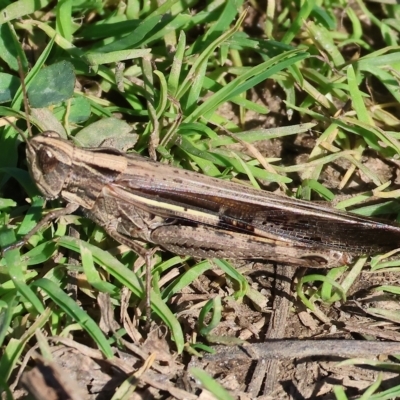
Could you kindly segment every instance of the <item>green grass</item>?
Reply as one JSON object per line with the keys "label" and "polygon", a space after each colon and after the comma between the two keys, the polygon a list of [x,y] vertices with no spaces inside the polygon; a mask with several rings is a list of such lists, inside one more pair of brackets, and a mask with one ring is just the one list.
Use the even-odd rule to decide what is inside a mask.
{"label": "green grass", "polygon": [[[168,0],[158,7],[154,2],[131,1],[116,7],[101,1],[65,0],[60,2],[21,0],[0,3],[0,115],[13,119],[22,130],[26,128],[18,61],[22,63],[35,132],[54,130],[83,146],[99,146],[104,142],[211,176],[223,179],[247,179],[253,184],[273,182],[288,194],[303,198],[336,201],[336,195],[361,172],[376,190],[365,190],[337,204],[338,208],[350,208],[363,215],[398,215],[397,188],[363,162],[372,153],[384,160],[400,159],[399,74],[400,61],[399,30],[400,5],[357,1],[352,8],[344,1],[279,2],[269,1],[266,10],[253,0],[247,13],[244,1],[210,1],[205,8],[203,2]],[[93,310],[97,293],[108,293],[112,306],[121,307],[123,287],[130,290],[129,308],[143,311],[144,287],[144,266],[133,252],[118,247],[100,228],[80,215],[62,217],[33,236],[27,246],[7,252],[0,262],[0,376],[5,387],[11,384],[20,361],[35,340],[36,329],[40,329],[48,335],[60,335],[76,323],[106,358],[112,358],[112,347],[120,336],[130,339],[124,327],[109,337],[99,329],[98,315]],[[193,352],[204,346],[187,327],[182,328],[182,316],[178,316],[171,305],[173,297],[217,265],[234,289],[232,296],[263,308],[269,299],[250,287],[245,277],[225,260],[195,261],[160,252],[154,255],[152,307],[154,321],[167,325],[172,350]],[[57,201],[44,202],[27,172],[25,158],[19,147],[21,140],[14,128],[2,119],[0,135],[0,245],[4,247],[20,239],[33,228],[47,211],[63,205]],[[344,301],[366,260],[361,258],[351,270],[341,267],[324,274],[304,277],[299,283],[298,294],[309,308],[322,313],[317,305]],[[260,142],[292,138],[311,129],[316,140],[306,161],[288,166],[278,158],[252,151]],[[294,121],[281,126],[247,128],[248,115],[271,116],[266,102],[256,100],[254,93],[264,90],[267,79],[277,87],[281,114],[294,115]],[[221,303],[219,298],[205,302],[200,313],[197,333],[206,338],[222,318]],[[321,183],[325,166],[344,159],[350,163],[336,188],[328,188]],[[70,272],[79,274],[78,297],[84,297],[87,308],[79,306],[66,290]],[[373,259],[371,271],[398,271],[399,261],[381,261],[378,255]],[[238,138],[247,144],[248,154],[226,146],[236,143]],[[69,236],[70,223],[78,227],[80,239]],[[400,318],[374,309],[377,315],[397,322]],[[71,251],[80,254],[78,266],[70,263]],[[398,296],[398,287],[385,285],[381,289]],[[367,199],[381,199],[378,205],[362,205]],[[372,393],[379,388],[371,385],[371,398],[389,398]],[[221,390],[214,393],[217,398],[231,398]],[[400,395],[398,386],[389,392],[392,398]],[[338,389],[335,393],[340,400],[346,395]],[[302,183],[291,180],[298,172]],[[231,114],[224,111],[229,103]],[[351,107],[344,107],[351,98]]]}

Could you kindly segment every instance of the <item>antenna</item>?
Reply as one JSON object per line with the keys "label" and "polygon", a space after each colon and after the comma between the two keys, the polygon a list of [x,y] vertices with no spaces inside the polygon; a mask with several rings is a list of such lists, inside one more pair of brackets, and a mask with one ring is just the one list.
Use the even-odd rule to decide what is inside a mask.
{"label": "antenna", "polygon": [[26,119],[28,131],[28,134],[30,138],[33,136],[32,131],[32,129],[30,121],[30,108],[28,102],[26,87],[25,83],[25,79],[23,71],[23,69],[20,57],[17,57],[20,78],[24,104]]}

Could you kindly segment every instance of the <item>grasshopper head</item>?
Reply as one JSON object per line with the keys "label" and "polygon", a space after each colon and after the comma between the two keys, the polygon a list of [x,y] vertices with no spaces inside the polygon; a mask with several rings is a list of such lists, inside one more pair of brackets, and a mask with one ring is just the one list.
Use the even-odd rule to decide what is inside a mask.
{"label": "grasshopper head", "polygon": [[71,168],[73,151],[73,146],[65,140],[61,138],[56,132],[48,131],[40,135],[36,136],[29,140],[29,143],[26,148],[26,152],[30,173],[42,194],[48,199],[57,198],[68,182]]}

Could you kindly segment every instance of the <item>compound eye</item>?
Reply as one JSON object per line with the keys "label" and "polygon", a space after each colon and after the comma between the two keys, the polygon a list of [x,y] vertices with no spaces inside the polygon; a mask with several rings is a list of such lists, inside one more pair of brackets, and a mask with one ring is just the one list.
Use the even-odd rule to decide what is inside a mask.
{"label": "compound eye", "polygon": [[37,157],[39,166],[41,170],[44,174],[50,173],[55,170],[56,166],[57,168],[58,161],[51,151],[45,148],[42,148],[38,150]]}

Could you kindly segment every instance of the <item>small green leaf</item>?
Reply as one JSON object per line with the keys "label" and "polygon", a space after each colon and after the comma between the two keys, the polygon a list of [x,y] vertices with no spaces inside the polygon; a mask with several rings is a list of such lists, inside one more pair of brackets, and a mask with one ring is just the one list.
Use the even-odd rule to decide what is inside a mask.
{"label": "small green leaf", "polygon": [[17,91],[19,86],[19,82],[18,78],[12,75],[4,73],[0,73],[0,103],[3,103],[8,102],[12,100]]}
{"label": "small green leaf", "polygon": [[[19,68],[18,63],[18,58],[20,59],[24,69],[27,65],[25,53],[22,49],[22,45],[20,43],[16,32],[12,24],[8,24],[4,23],[5,21],[0,23],[0,59],[8,64],[9,68],[17,72]],[[3,9],[4,1],[1,6],[2,10],[0,17],[0,21],[4,18],[2,18],[6,13],[6,9]]]}
{"label": "small green leaf", "polygon": [[[83,129],[75,136],[74,140],[79,146],[86,147],[95,147],[104,146],[116,148],[120,150],[125,150],[118,145],[121,144],[126,145],[126,137],[131,140],[131,148],[135,144],[137,136],[132,134],[131,135],[132,127],[124,121],[114,118],[104,118]],[[113,138],[113,144],[109,143]]]}
{"label": "small green leaf", "polygon": [[31,106],[37,108],[42,108],[57,104],[70,98],[73,96],[75,81],[74,69],[72,63],[66,61],[62,61],[40,70],[28,89],[28,95]]}

